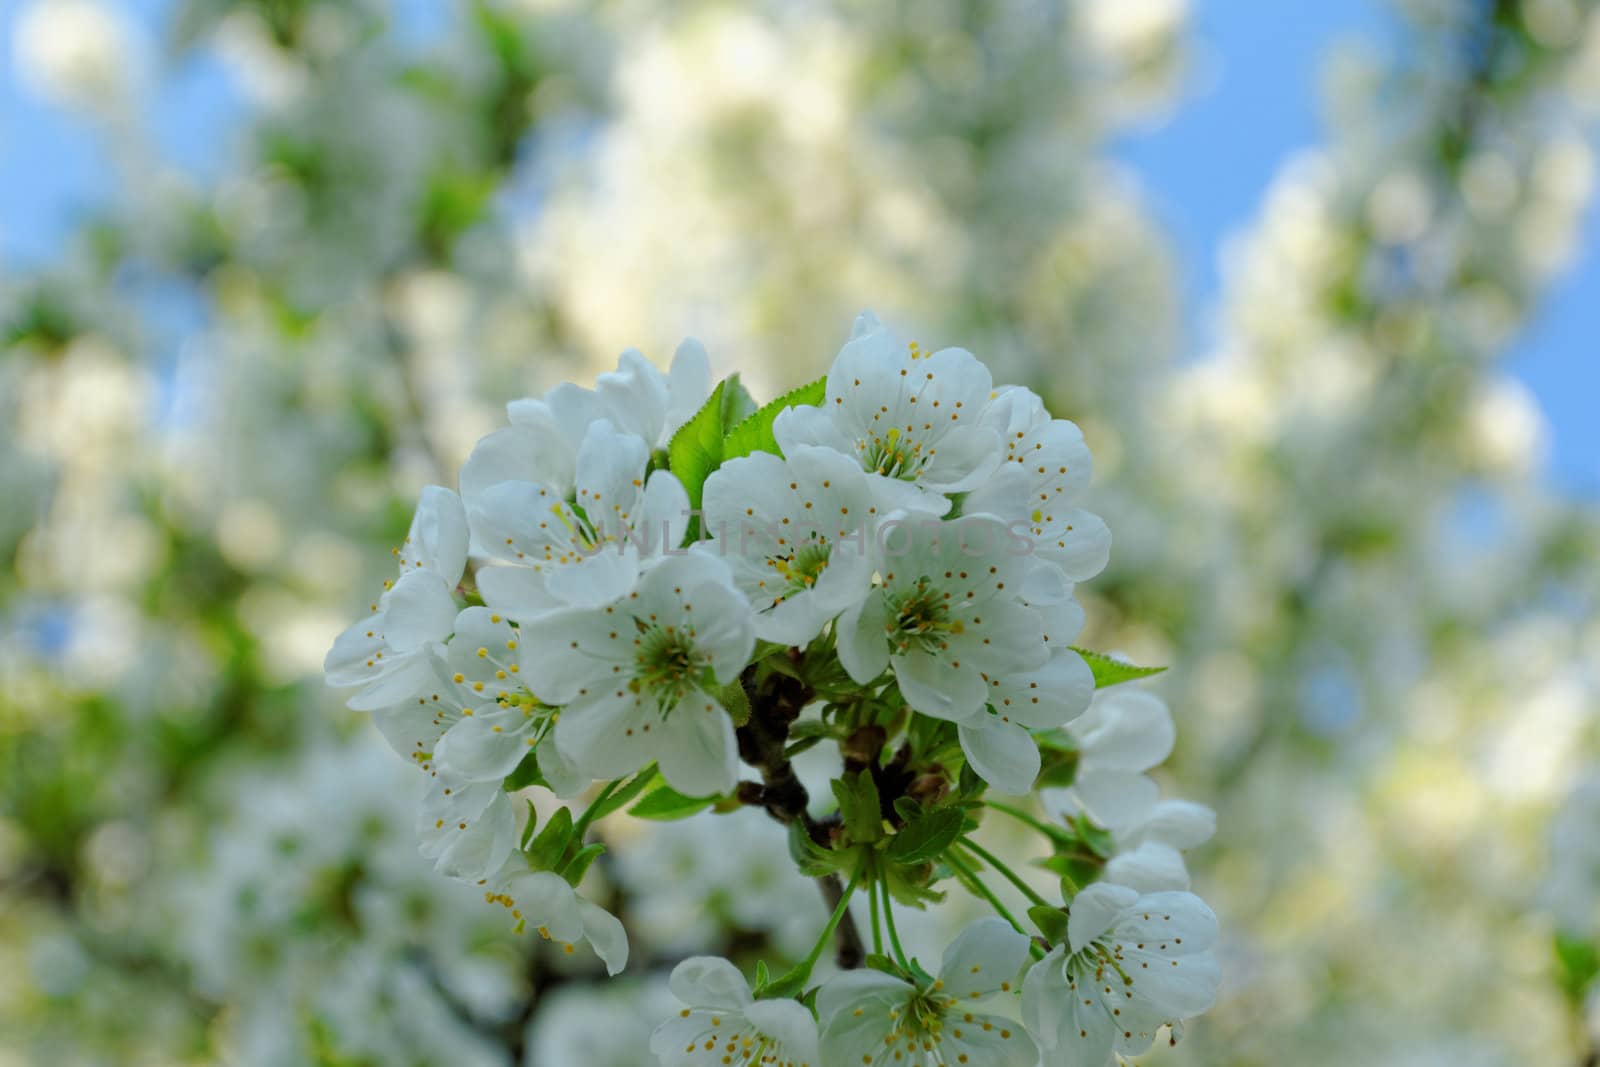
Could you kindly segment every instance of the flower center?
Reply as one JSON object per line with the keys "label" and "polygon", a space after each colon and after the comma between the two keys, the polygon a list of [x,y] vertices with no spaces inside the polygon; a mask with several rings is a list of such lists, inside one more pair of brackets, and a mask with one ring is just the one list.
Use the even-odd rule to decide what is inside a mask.
{"label": "flower center", "polygon": [[774,603],[780,603],[788,597],[811,589],[828,565],[832,547],[826,543],[804,544],[787,555],[768,557],[767,564],[785,579],[786,586],[775,598]]}
{"label": "flower center", "polygon": [[941,651],[948,646],[944,636],[963,632],[964,625],[949,609],[949,594],[934,587],[927,577],[918,578],[915,588],[893,595],[889,600],[889,621],[886,628],[890,640],[899,652],[904,653],[914,648],[927,652]]}
{"label": "flower center", "polygon": [[924,465],[927,457],[923,455],[923,445],[897,426],[892,426],[881,435],[874,431],[867,440],[858,442],[857,447],[863,454],[863,465],[865,469],[890,478],[905,480],[914,480]]}
{"label": "flower center", "polygon": [[683,699],[690,689],[696,686],[709,668],[710,660],[695,646],[693,630],[670,625],[643,625],[635,657],[636,668],[632,688],[653,698],[664,714]]}

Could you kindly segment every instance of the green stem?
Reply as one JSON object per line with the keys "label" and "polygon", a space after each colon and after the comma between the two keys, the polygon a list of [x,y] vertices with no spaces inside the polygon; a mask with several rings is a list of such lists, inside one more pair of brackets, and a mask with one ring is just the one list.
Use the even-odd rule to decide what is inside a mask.
{"label": "green stem", "polygon": [[910,963],[900,943],[894,921],[892,899],[886,882],[880,882],[883,898],[883,910],[890,943],[897,962],[909,972],[910,968]]}
{"label": "green stem", "polygon": [[881,926],[879,894],[875,884],[869,895],[873,950],[874,954],[881,956],[883,952],[883,940]]}
{"label": "green stem", "polygon": [[862,880],[862,871],[859,869],[845,889],[829,921],[809,955],[799,969],[808,977],[826,947],[829,943],[847,911],[851,898]]}
{"label": "green stem", "polygon": [[1032,939],[1024,927],[999,899],[983,882],[976,872],[968,866],[959,856],[952,852],[947,852],[943,858],[949,864],[963,883],[989,903],[1000,917],[1007,921],[1017,932],[1029,940],[1030,953],[1037,959],[1043,958],[1044,952]]}
{"label": "green stem", "polygon": [[983,804],[988,808],[1003,813],[1019,821],[1040,832],[1053,840],[1066,836],[1061,828],[1052,826],[1040,820],[1036,817],[1020,809],[1005,803],[986,799]]}
{"label": "green stem", "polygon": [[1023,879],[992,853],[966,836],[959,841],[960,846],[976,855],[1003,876],[1025,896],[1033,904],[1046,907],[1050,906],[1044,898]]}

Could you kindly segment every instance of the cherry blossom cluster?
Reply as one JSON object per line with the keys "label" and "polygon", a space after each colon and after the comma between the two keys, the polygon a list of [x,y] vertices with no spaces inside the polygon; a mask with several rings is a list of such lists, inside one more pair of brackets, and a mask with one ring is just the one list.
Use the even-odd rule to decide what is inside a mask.
{"label": "cherry blossom cluster", "polygon": [[[1156,696],[1121,684],[1153,672],[1072,645],[1085,620],[1073,589],[1105,567],[1111,540],[1104,522],[1080,506],[1091,472],[1084,436],[1025,388],[998,385],[971,352],[902,341],[866,313],[823,379],[759,406],[733,376],[713,386],[704,349],[685,341],[666,374],[632,350],[590,390],[568,384],[509,406],[509,425],[481,439],[460,472],[459,489],[426,488],[384,593],[329,651],[326,675],[430,781],[417,823],[423,855],[567,953],[586,942],[614,975],[626,965],[629,941],[621,921],[577,890],[605,843],[587,840],[596,821],[621,810],[659,821],[759,807],[785,827],[799,872],[818,881],[832,912],[810,955],[779,975],[758,965],[753,986],[731,961],[699,956],[680,963],[671,983],[685,1009],[657,1030],[651,1049],[666,1063],[1031,1063],[1053,1048],[1091,1065],[1136,1052],[1211,1006],[1218,984],[1215,916],[1189,889],[1182,851],[1209,838],[1215,818],[1199,805],[1163,800],[1147,773],[1172,747],[1172,719]],[[941,882],[958,887],[995,910],[956,938],[933,973],[903,951],[893,913],[942,900]],[[1049,846],[1037,865],[1061,880],[1056,902],[973,837],[990,811],[1023,823]],[[819,810],[790,759],[823,742],[837,745],[841,769]],[[536,785],[585,806],[522,819],[512,795]],[[815,986],[811,975],[831,943],[839,975]],[[986,878],[998,877],[1028,905],[1020,919]],[[850,902],[870,904],[870,950]]]}

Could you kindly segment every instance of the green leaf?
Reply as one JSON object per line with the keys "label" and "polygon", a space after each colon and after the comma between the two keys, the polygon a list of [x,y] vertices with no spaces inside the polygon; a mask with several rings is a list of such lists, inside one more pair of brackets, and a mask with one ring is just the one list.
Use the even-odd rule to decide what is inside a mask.
{"label": "green leaf", "polygon": [[530,864],[535,870],[554,871],[561,866],[562,859],[572,839],[574,826],[570,809],[563,807],[558,809],[526,849]]}
{"label": "green leaf", "polygon": [[772,426],[777,416],[787,408],[797,406],[818,406],[826,397],[826,378],[824,377],[794,390],[765,405],[753,414],[728,430],[722,444],[722,456],[726,459],[738,458],[759,451],[782,455],[772,432]]}
{"label": "green leaf", "polygon": [[698,797],[689,797],[679,793],[668,786],[663,785],[645,796],[628,811],[630,815],[641,819],[666,822],[679,820],[696,814],[711,806],[721,798],[717,795]]}
{"label": "green leaf", "polygon": [[1041,771],[1035,783],[1035,788],[1068,788],[1074,784],[1080,758],[1079,751],[1055,738],[1044,736],[1035,739],[1041,752]]}
{"label": "green leaf", "polygon": [[741,384],[738,373],[733,373],[725,381],[720,416],[721,426],[726,430],[736,426],[757,412],[759,406],[747,389]]}
{"label": "green leaf", "polygon": [[1141,667],[1101,653],[1073,646],[1072,650],[1080,655],[1087,663],[1091,669],[1097,690],[1130,681],[1149,677],[1166,671],[1165,667]]}
{"label": "green leaf", "polygon": [[922,805],[915,797],[901,796],[894,800],[893,807],[903,824],[910,824],[919,818],[922,812]]}
{"label": "green leaf", "polygon": [[762,996],[762,991],[770,981],[770,975],[769,970],[764,960],[758,960],[756,964],[753,987],[753,993],[759,1000]]}
{"label": "green leaf", "polygon": [[510,775],[505,779],[504,788],[506,792],[515,792],[531,786],[549,787],[538,765],[535,749],[530,749]]}
{"label": "green leaf", "polygon": [[538,816],[537,811],[531,801],[526,801],[528,809],[528,820],[521,835],[520,846],[524,850],[528,848],[530,842],[537,830]]}
{"label": "green leaf", "polygon": [[776,979],[772,980],[757,994],[760,999],[789,999],[794,998],[804,991],[812,969],[809,965],[802,963]]}
{"label": "green leaf", "polygon": [[788,835],[790,854],[801,874],[810,878],[823,877],[836,872],[842,864],[843,856],[817,844],[798,822],[789,824]]}
{"label": "green leaf", "polygon": [[841,817],[854,843],[867,844],[883,838],[882,816],[879,795],[874,780],[869,773],[857,772],[832,780],[832,788],[839,805]]}
{"label": "green leaf", "polygon": [[886,955],[875,953],[870,953],[865,956],[863,962],[866,967],[883,973],[902,978],[906,977],[906,972],[892,959]]}
{"label": "green leaf", "polygon": [[957,808],[945,807],[926,812],[907,824],[891,841],[886,851],[889,858],[900,863],[921,863],[933,860],[942,854],[961,834],[965,820],[965,814]]}
{"label": "green leaf", "polygon": [[1060,909],[1041,905],[1035,905],[1028,908],[1028,915],[1046,939],[1053,944],[1066,941],[1069,921],[1068,913]]}
{"label": "green leaf", "polygon": [[658,778],[659,772],[656,764],[650,764],[638,773],[624,785],[614,790],[602,799],[597,799],[585,812],[579,823],[580,831],[586,833],[588,827],[599,820],[625,807],[647,790]]}
{"label": "green leaf", "polygon": [[704,483],[723,459],[723,397],[727,380],[717,385],[702,408],[674,434],[668,446],[669,468],[684,486],[692,509],[700,508]]}
{"label": "green leaf", "polygon": [[1582,1003],[1589,987],[1600,973],[1600,949],[1590,940],[1557,933],[1554,946],[1561,972],[1559,978],[1563,990],[1573,1004]]}
{"label": "green leaf", "polygon": [[573,887],[577,887],[596,858],[607,850],[603,843],[596,842],[583,847],[567,863],[561,873],[562,877]]}
{"label": "green leaf", "polygon": [[1112,835],[1109,831],[1093,825],[1081,811],[1075,819],[1074,828],[1080,838],[1094,854],[1104,859],[1108,859],[1116,852]]}

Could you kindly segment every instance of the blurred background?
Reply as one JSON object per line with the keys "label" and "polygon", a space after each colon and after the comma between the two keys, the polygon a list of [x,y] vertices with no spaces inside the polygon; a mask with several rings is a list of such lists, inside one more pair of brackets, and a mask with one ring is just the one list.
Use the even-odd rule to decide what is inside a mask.
{"label": "blurred background", "polygon": [[[1157,682],[1180,726],[1166,788],[1219,809],[1220,834],[1190,861],[1226,932],[1223,1001],[1150,1064],[1440,1067],[1598,1063],[1589,999],[1600,961],[1600,501],[1600,222],[1592,208],[1600,95],[1600,15],[1594,0],[792,0],[739,4],[709,0],[0,0],[0,1063],[639,1067],[672,962],[693,951],[803,955],[821,914],[775,828],[753,812],[608,831],[620,845],[593,877],[633,931],[634,963],[620,981],[531,949],[479,895],[436,876],[416,854],[412,825],[420,779],[320,682],[324,650],[379,586],[422,484],[444,482],[511,399],[604,370],[631,344],[662,362],[686,333],[768,395],[822,372],[863,306],[930,344],[961,344],[1083,426],[1098,464],[1093,501],[1117,537],[1111,569],[1083,589],[1092,644],[1173,668]],[[935,952],[951,917],[907,925]]]}

